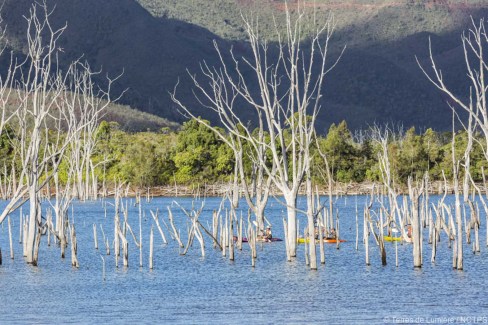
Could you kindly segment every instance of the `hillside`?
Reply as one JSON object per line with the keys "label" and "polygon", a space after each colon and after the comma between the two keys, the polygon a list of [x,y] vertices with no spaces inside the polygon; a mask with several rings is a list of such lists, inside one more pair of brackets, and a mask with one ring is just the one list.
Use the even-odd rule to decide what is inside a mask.
{"label": "hillside", "polygon": [[[127,106],[112,102],[107,105],[100,116],[101,120],[109,122],[116,122],[120,130],[131,133],[132,132],[150,131],[157,132],[166,129],[176,130],[180,128],[180,124],[170,121],[165,118],[137,110]],[[6,116],[12,115],[19,107],[21,102],[18,93],[14,91],[10,95],[9,99],[6,103]],[[48,118],[47,123],[48,127],[54,126],[52,118]],[[21,96],[25,96],[24,92]]]}
{"label": "hillside", "polygon": [[[488,14],[488,5],[483,1],[420,1],[354,0],[348,1],[316,0],[321,16],[325,17],[332,10],[337,24],[335,40],[331,48],[338,49],[347,44],[347,49],[341,62],[330,76],[327,84],[325,100],[319,121],[319,131],[324,132],[330,123],[346,119],[352,128],[365,127],[371,123],[400,122],[406,126],[431,127],[442,130],[450,128],[451,115],[443,99],[427,81],[416,65],[415,54],[424,62],[428,54],[428,37],[432,38],[436,59],[444,69],[446,79],[452,80],[452,86],[461,92],[466,88],[462,72],[463,61],[459,34],[469,23],[469,16],[480,17]],[[57,4],[53,16],[54,24],[59,26],[68,21],[68,29],[63,40],[64,61],[79,57],[81,53],[95,67],[100,67],[113,75],[125,71],[116,91],[128,90],[122,101],[126,105],[179,122],[184,120],[171,101],[168,94],[180,79],[179,95],[196,113],[215,121],[213,117],[193,99],[186,71],[199,72],[198,63],[204,60],[211,65],[217,62],[211,40],[216,39],[223,48],[234,46],[242,56],[246,53],[240,21],[240,13],[259,12],[263,33],[272,38],[271,15],[282,16],[283,1],[225,0],[218,1],[196,0],[76,0],[70,1],[48,0],[49,5]],[[7,0],[2,10],[12,48],[23,51],[25,23],[21,17],[28,9],[31,0]]]}
{"label": "hillside", "polygon": [[[402,38],[420,32],[442,33],[448,31],[456,30],[464,25],[467,17],[472,13],[487,6],[485,0],[340,0],[316,0],[312,1],[300,1],[301,6],[308,8],[316,7],[319,12],[326,13],[332,12],[335,16],[338,30],[347,32],[348,45],[362,44],[372,41],[389,41]],[[245,36],[241,27],[241,13],[246,14],[250,12],[258,13],[263,18],[260,25],[266,35],[273,37],[273,22],[269,19],[272,15],[282,18],[285,0],[222,0],[218,1],[196,0],[136,0],[155,17],[168,18],[189,22],[205,28],[225,39],[242,40]],[[289,8],[296,8],[298,0],[289,0],[288,4]]]}
{"label": "hillside", "polygon": [[108,106],[106,111],[101,119],[110,122],[117,122],[119,125],[121,130],[128,132],[133,132],[150,131],[157,132],[164,128],[167,128],[175,130],[179,128],[179,124],[170,121],[165,118],[137,110],[124,105],[113,104]]}
{"label": "hillside", "polygon": [[[65,63],[82,56],[89,61],[93,69],[100,68],[111,76],[115,76],[123,72],[123,76],[116,82],[114,92],[116,96],[127,89],[120,103],[172,120],[182,120],[181,114],[173,108],[167,92],[173,89],[179,77],[184,84],[187,77],[185,69],[196,70],[200,60],[214,61],[214,55],[210,42],[218,37],[204,29],[194,25],[170,19],[161,19],[153,17],[134,0],[93,0],[67,1],[47,0],[50,7],[57,5],[51,18],[53,26],[62,26],[67,22],[68,26],[61,41],[63,52],[61,58]],[[28,10],[32,0],[6,0],[2,13],[7,29],[7,36],[13,49],[21,52],[25,43],[25,22],[22,17]],[[191,89],[182,87],[181,91],[184,96],[191,96]]]}

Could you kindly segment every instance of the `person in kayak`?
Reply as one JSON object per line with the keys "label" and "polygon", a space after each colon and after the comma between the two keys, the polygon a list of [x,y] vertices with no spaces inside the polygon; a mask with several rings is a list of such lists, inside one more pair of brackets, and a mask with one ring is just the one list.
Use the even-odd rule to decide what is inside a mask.
{"label": "person in kayak", "polygon": [[314,229],[314,237],[315,239],[319,239],[319,226],[315,226]]}
{"label": "person in kayak", "polygon": [[336,230],[335,228],[331,228],[327,237],[327,239],[336,239]]}
{"label": "person in kayak", "polygon": [[264,237],[265,241],[271,241],[272,237],[272,233],[271,228],[270,226],[267,226],[266,231]]}

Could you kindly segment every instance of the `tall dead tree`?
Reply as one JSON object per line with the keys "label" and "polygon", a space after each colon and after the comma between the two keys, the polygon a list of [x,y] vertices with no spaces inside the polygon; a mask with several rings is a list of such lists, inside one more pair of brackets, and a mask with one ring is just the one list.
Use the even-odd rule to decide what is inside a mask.
{"label": "tall dead tree", "polygon": [[[15,91],[15,78],[16,74],[20,68],[15,59],[13,53],[10,53],[10,59],[9,66],[5,67],[7,72],[5,75],[0,76],[0,110],[1,108],[0,117],[0,134],[1,136],[5,127],[15,115],[15,111],[16,107],[11,107],[9,102],[12,97]],[[2,48],[0,48],[0,56],[3,56],[6,48],[7,48],[8,40],[5,35],[5,28],[0,26],[0,42],[4,44]],[[0,25],[2,24],[3,20],[0,16]]]}
{"label": "tall dead tree", "polygon": [[462,34],[461,38],[464,51],[465,64],[470,85],[468,93],[462,95],[454,93],[445,83],[441,69],[437,67],[432,52],[432,46],[429,39],[429,45],[431,72],[427,71],[421,63],[417,60],[420,67],[430,82],[447,96],[454,105],[453,109],[460,109],[468,114],[473,120],[476,125],[482,132],[485,140],[484,153],[486,159],[488,160],[488,151],[486,150],[488,143],[488,114],[486,93],[488,85],[486,78],[488,67],[485,57],[486,48],[488,45],[488,35],[485,28],[484,18],[476,22],[472,17],[471,24],[471,28]]}
{"label": "tall dead tree", "polygon": [[[236,208],[239,192],[239,183],[248,205],[256,216],[257,228],[264,232],[264,211],[268,201],[272,179],[268,176],[262,163],[269,160],[266,153],[269,140],[264,128],[264,123],[261,112],[257,109],[258,126],[254,132],[245,129],[245,123],[236,115],[234,106],[239,96],[232,88],[232,84],[227,83],[226,76],[220,69],[201,64],[201,72],[210,85],[210,90],[201,84],[196,75],[190,75],[198,91],[195,95],[200,102],[209,102],[205,106],[218,114],[224,129],[210,125],[208,121],[195,115],[172,94],[174,101],[184,110],[186,114],[211,130],[225,143],[230,147],[234,154],[234,175],[231,202]],[[243,163],[246,158],[251,161],[252,167],[251,174],[247,173]],[[250,146],[247,140],[250,136],[254,140]],[[215,42],[216,51],[220,51]]]}
{"label": "tall dead tree", "polygon": [[425,189],[423,182],[419,190],[418,186],[413,186],[412,181],[411,175],[408,179],[408,183],[409,193],[411,204],[411,214],[412,212],[411,221],[412,232],[413,254],[413,263],[415,268],[422,268],[422,246],[420,216],[420,206],[419,199]]}
{"label": "tall dead tree", "polygon": [[[45,4],[34,4],[30,10],[30,14],[27,18],[27,56],[29,61],[26,63],[29,73],[22,74],[18,83],[17,92],[21,101],[17,116],[20,127],[21,141],[22,176],[21,181],[25,182],[25,187],[29,200],[29,217],[27,239],[27,254],[26,259],[28,263],[38,263],[34,259],[34,245],[38,228],[41,224],[41,208],[40,199],[41,178],[45,164],[49,162],[51,155],[43,155],[41,146],[44,134],[44,129],[49,113],[55,110],[61,95],[65,88],[62,72],[58,68],[56,62],[57,42],[67,26],[54,30],[49,21],[50,12]],[[57,152],[64,151],[65,147],[61,146]]]}

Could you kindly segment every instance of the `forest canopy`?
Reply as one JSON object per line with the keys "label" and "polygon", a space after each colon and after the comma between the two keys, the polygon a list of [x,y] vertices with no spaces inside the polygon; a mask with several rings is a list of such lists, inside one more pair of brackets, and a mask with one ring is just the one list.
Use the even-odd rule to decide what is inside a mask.
{"label": "forest canopy", "polygon": [[[234,170],[234,157],[227,145],[210,130],[195,120],[189,120],[177,131],[167,128],[163,128],[156,132],[141,132],[133,133],[124,131],[118,123],[102,121],[97,129],[97,140],[93,159],[98,179],[110,183],[115,180],[125,182],[140,187],[148,187],[180,184],[178,185],[207,184],[231,181]],[[316,143],[311,149],[314,157],[312,166],[315,183],[321,185],[326,183],[324,163],[317,151],[316,144],[327,156],[334,181],[344,183],[379,182],[381,175],[379,168],[378,155],[381,148],[375,141],[371,131],[356,132],[352,133],[344,121],[337,125],[333,124],[325,136],[318,136]],[[448,179],[452,178],[451,163],[451,148],[452,132],[439,133],[429,128],[423,132],[411,128],[405,131],[400,129],[390,135],[388,141],[389,156],[394,182],[399,185],[405,185],[410,174],[420,179],[427,171],[431,180],[443,180],[442,171]],[[0,140],[1,164],[5,165],[17,158],[12,141],[17,136],[13,128],[7,127]],[[482,181],[482,168],[487,166],[480,143],[476,141],[471,154],[471,168],[474,181]],[[458,131],[455,135],[455,153],[460,159],[463,155],[467,139],[466,132]],[[251,162],[247,161],[243,164],[250,169]]]}

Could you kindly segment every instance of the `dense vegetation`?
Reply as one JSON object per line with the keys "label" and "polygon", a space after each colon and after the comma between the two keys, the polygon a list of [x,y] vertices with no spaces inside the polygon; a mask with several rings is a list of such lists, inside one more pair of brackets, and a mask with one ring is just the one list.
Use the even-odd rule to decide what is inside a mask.
{"label": "dense vegetation", "polygon": [[[194,120],[189,120],[178,132],[166,127],[156,132],[141,132],[133,133],[124,131],[117,122],[102,122],[97,133],[98,142],[93,160],[97,167],[97,171],[100,182],[104,179],[109,183],[118,180],[140,187],[180,184],[207,184],[230,181],[233,175],[234,159],[232,151],[211,130]],[[431,180],[443,180],[443,170],[448,180],[452,179],[451,132],[439,133],[429,129],[419,134],[412,128],[404,132],[400,131],[390,137],[388,148],[394,181],[399,185],[405,184],[409,175],[420,178],[428,171]],[[379,146],[368,132],[352,134],[345,121],[331,126],[326,136],[319,137],[317,142],[328,157],[334,180],[342,183],[373,181],[381,182],[378,161]],[[0,140],[1,166],[13,159],[14,151],[10,140],[16,136],[11,128],[7,128]],[[481,145],[476,144],[471,155],[472,174],[475,181],[482,181],[482,167],[488,166],[483,157]],[[314,157],[313,167],[315,180],[318,184],[325,184],[324,162],[313,147]],[[462,157],[466,143],[466,132],[457,132],[455,138],[456,157]],[[250,169],[250,161],[244,165]]]}
{"label": "dense vegetation", "polygon": [[[319,21],[331,11],[337,16],[336,23],[342,37],[347,38],[348,44],[365,44],[365,41],[389,41],[396,40],[415,33],[421,32],[442,33],[455,27],[464,21],[466,17],[459,9],[470,10],[484,4],[484,0],[455,0],[445,1],[405,0],[401,1],[383,0],[354,0],[344,1],[322,0],[302,1],[308,6],[316,5],[320,12]],[[154,16],[162,18],[170,18],[195,24],[204,27],[223,38],[239,40],[244,38],[241,14],[257,13],[261,20],[261,28],[263,33],[270,37],[274,37],[274,30],[273,21],[268,18],[274,15],[280,22],[283,11],[285,1],[229,0],[216,1],[196,0],[136,0]],[[298,1],[288,1],[291,9]]]}

